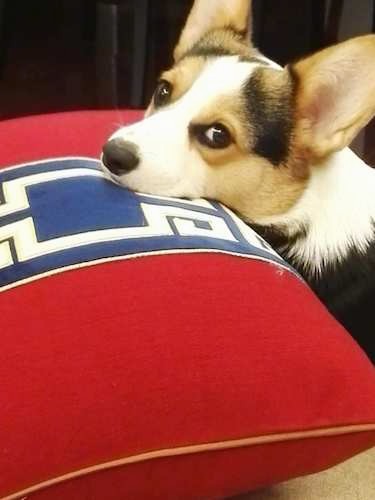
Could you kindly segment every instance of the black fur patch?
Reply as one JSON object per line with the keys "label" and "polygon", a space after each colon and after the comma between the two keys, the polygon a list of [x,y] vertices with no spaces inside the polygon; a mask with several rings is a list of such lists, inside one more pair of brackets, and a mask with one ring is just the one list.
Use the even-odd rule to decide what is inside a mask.
{"label": "black fur patch", "polygon": [[249,79],[244,87],[244,93],[246,105],[246,109],[248,121],[251,125],[255,138],[253,151],[258,155],[267,158],[272,164],[276,166],[286,160],[288,156],[293,126],[293,110],[294,96],[292,89],[286,88],[284,92],[273,93],[272,89],[268,89],[262,77],[261,70],[257,70]]}
{"label": "black fur patch", "polygon": [[185,57],[203,57],[208,58],[212,57],[229,56],[237,55],[235,52],[226,47],[217,45],[213,43],[198,43],[183,56]]}
{"label": "black fur patch", "polygon": [[[241,61],[252,62],[265,66],[269,65],[266,60],[262,59],[256,49],[248,50],[246,48],[246,37],[248,36],[247,32],[239,32],[231,27],[224,28],[226,29],[215,30],[204,37],[195,44],[189,51],[184,54],[182,58],[191,57],[199,57],[210,58],[226,56],[239,56]],[[216,38],[215,35],[216,31],[218,33],[230,33],[234,39],[232,40],[237,42],[237,47],[232,44],[223,44],[220,35]],[[238,42],[240,42],[244,49],[240,54],[238,50]]]}
{"label": "black fur patch", "polygon": [[251,62],[256,63],[263,66],[269,66],[269,63],[265,60],[261,58],[254,55],[244,56],[246,55],[240,55],[234,50],[221,46],[214,44],[201,44],[197,43],[190,51],[185,54],[183,58],[190,57],[197,57],[212,58],[226,56],[239,56],[239,60],[242,62]]}
{"label": "black fur patch", "polygon": [[271,225],[269,226],[263,226],[256,224],[252,223],[248,225],[250,225],[252,229],[271,245],[271,246],[279,251],[283,249],[289,248],[295,244],[300,240],[306,238],[307,234],[307,229],[305,226],[301,226],[298,231],[291,236],[288,236],[287,233],[280,228]]}
{"label": "black fur patch", "polygon": [[335,317],[341,322],[367,353],[375,365],[375,322],[374,318],[375,298],[375,231],[374,239],[366,254],[361,253],[358,249],[353,247],[345,259],[339,262],[327,263],[321,276],[310,279],[309,283],[313,289]]}
{"label": "black fur patch", "polygon": [[295,268],[311,287],[312,289],[335,317],[348,331],[364,350],[375,365],[375,322],[374,318],[375,298],[375,226],[373,242],[364,255],[353,246],[345,259],[326,262],[321,274],[312,276],[308,271],[308,264],[297,259],[287,257],[290,251],[298,240],[306,238],[307,228],[303,228],[291,238],[279,228],[268,226],[262,226],[251,224],[252,228],[277,250],[284,259]]}

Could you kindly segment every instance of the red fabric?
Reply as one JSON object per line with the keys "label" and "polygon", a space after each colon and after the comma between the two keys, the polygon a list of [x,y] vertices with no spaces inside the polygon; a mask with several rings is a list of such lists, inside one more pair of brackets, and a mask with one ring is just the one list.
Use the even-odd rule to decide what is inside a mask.
{"label": "red fabric", "polygon": [[[340,438],[333,438],[328,441],[314,440],[291,443],[279,443],[275,445],[229,451],[159,460],[125,468],[114,469],[101,473],[94,474],[49,488],[27,497],[32,500],[81,500],[85,498],[104,500],[134,499],[145,500],[206,499],[231,498],[233,494],[247,492],[249,487],[249,477],[257,477],[260,484],[268,484],[271,476],[273,482],[280,482],[287,477],[293,477],[298,470],[303,475],[307,470],[313,472],[332,465],[332,461],[324,459],[320,447],[331,449],[330,459],[334,454],[339,462],[348,454],[348,450],[357,451],[368,442],[369,437],[364,435],[360,437],[347,437],[345,441]],[[284,464],[281,472],[280,467],[281,456]]]}
{"label": "red fabric", "polygon": [[[375,370],[360,349],[326,311],[302,282],[288,272],[281,273],[268,264],[226,255],[196,254],[153,257],[110,263],[63,273],[0,294],[1,328],[0,372],[0,498],[50,479],[91,466],[155,450],[268,435],[350,425],[375,424]],[[98,472],[26,496],[30,499],[46,500],[117,499],[208,499],[224,497],[327,467],[375,444],[375,431],[262,445],[155,460]],[[116,114],[99,112],[34,118],[0,123],[0,144],[8,146],[1,152],[3,165],[42,157],[69,154],[94,155],[115,126]]]}
{"label": "red fabric", "polygon": [[[2,390],[0,440],[2,444],[0,493],[9,493],[70,471],[147,451],[277,433],[363,423],[375,423],[375,371],[352,341],[328,315],[304,285],[288,274],[278,275],[272,266],[226,256],[192,255],[158,257],[109,264],[67,273],[1,294],[2,340],[0,375]],[[181,458],[170,468],[171,458],[110,472],[125,498],[167,498],[214,498],[220,491],[229,493],[248,489],[325,467],[375,442],[375,432],[355,435],[278,445]],[[98,480],[98,490],[94,489],[90,498],[104,498],[99,484],[110,485],[102,472],[82,487],[83,479],[75,483],[81,489]],[[51,488],[51,496],[44,492],[41,498],[56,498]]]}
{"label": "red fabric", "polygon": [[0,161],[0,167],[18,163],[33,161],[49,157],[55,157],[69,155],[75,155],[88,156],[97,158],[100,154],[102,146],[112,133],[123,124],[135,121],[142,116],[142,112],[133,110],[121,111],[106,110],[102,111],[90,111],[61,113],[7,120],[0,123],[0,142],[1,146]]}

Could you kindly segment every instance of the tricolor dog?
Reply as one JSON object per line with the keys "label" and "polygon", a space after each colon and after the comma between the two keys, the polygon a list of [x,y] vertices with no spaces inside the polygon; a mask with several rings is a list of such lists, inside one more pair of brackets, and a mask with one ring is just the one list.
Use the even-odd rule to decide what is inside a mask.
{"label": "tricolor dog", "polygon": [[251,2],[247,0],[196,0],[174,53],[174,66],[162,74],[144,120],[116,132],[104,147],[102,159],[105,171],[118,183],[131,189],[151,194],[191,198],[208,198],[220,201],[232,209],[276,248],[281,255],[299,271],[332,312],[375,360],[375,172],[348,148],[355,136],[375,115],[375,35],[362,36],[337,45],[283,68],[263,56],[251,43],[250,22]]}

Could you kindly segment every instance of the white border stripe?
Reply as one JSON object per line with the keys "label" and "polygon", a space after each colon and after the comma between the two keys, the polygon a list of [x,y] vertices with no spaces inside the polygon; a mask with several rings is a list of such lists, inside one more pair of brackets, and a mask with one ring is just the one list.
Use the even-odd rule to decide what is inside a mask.
{"label": "white border stripe", "polygon": [[3,172],[7,172],[21,168],[38,165],[43,165],[46,163],[56,162],[67,161],[73,160],[86,161],[100,165],[100,159],[96,158],[80,156],[68,156],[66,157],[54,157],[22,163],[17,165],[2,167],[0,164],[0,177]]}
{"label": "white border stripe", "polygon": [[[317,438],[342,436],[370,432],[375,432],[375,423],[369,424],[346,426],[322,429],[318,429],[279,434],[273,434],[262,436],[218,442],[192,445],[160,450],[152,451],[100,464],[63,475],[40,483],[0,499],[1,500],[17,500],[39,490],[59,484],[67,481],[98,472],[115,468],[127,465],[139,463],[156,459],[176,457],[203,453],[236,449],[264,444],[271,444]],[[369,440],[368,449],[372,447]],[[373,445],[375,445],[375,434],[374,441]],[[365,451],[365,446],[362,451]]]}
{"label": "white border stripe", "polygon": [[286,265],[284,265],[273,260],[250,254],[245,254],[217,249],[170,249],[172,250],[152,251],[147,251],[140,253],[125,255],[94,260],[63,267],[39,274],[26,279],[17,281],[5,286],[0,287],[0,294],[6,291],[47,277],[56,275],[65,272],[97,265],[126,260],[130,260],[138,258],[152,257],[157,256],[185,254],[206,254],[210,253],[228,255],[264,262],[272,265],[282,272],[286,271],[300,279],[300,281],[304,282],[298,273]]}

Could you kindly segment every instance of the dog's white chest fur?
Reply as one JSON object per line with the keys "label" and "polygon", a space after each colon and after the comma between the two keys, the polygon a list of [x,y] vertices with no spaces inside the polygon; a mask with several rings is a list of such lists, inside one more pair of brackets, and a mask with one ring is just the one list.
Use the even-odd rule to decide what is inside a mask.
{"label": "dog's white chest fur", "polygon": [[324,265],[340,258],[345,258],[352,247],[361,252],[365,253],[374,236],[375,206],[375,171],[368,166],[348,148],[330,156],[327,161],[312,169],[312,174],[308,186],[299,200],[289,212],[280,216],[267,217],[259,222],[263,224],[281,225],[288,228],[289,235],[306,228],[306,238],[300,238],[289,251],[291,257],[305,264],[306,268],[310,267],[310,272],[319,273]]}

